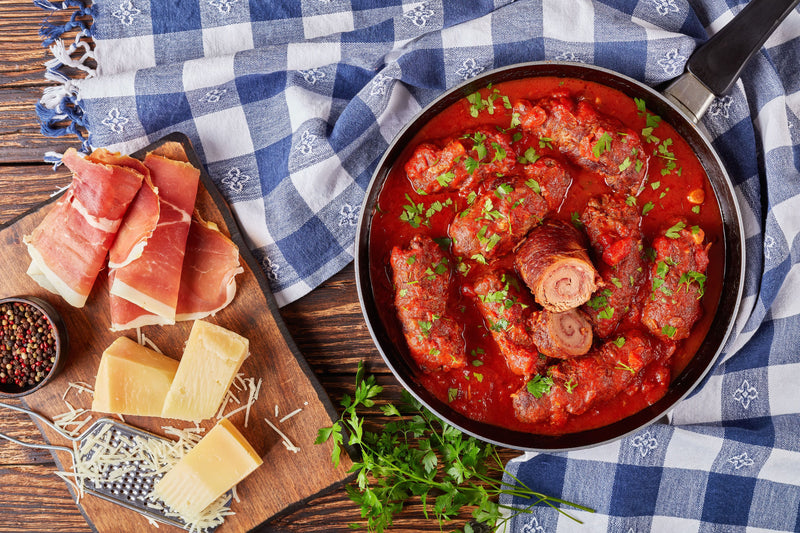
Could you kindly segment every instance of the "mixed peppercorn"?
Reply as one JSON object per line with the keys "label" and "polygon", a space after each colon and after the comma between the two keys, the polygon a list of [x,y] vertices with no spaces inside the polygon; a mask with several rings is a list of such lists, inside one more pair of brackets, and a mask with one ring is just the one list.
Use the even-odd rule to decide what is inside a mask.
{"label": "mixed peppercorn", "polygon": [[0,364],[0,383],[7,392],[16,392],[30,388],[44,380],[54,365],[56,356],[56,335],[53,326],[38,308],[23,302],[5,302],[0,305],[0,353],[2,357]]}

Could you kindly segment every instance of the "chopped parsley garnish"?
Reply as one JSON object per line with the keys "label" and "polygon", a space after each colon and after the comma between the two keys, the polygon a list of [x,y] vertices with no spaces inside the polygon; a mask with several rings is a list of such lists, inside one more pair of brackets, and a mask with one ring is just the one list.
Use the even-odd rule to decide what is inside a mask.
{"label": "chopped parsley garnish", "polygon": [[552,377],[548,376],[542,376],[539,374],[535,374],[526,386],[528,392],[536,398],[540,398],[544,395],[549,393],[554,383]]}
{"label": "chopped parsley garnish", "polygon": [[495,151],[495,154],[493,158],[490,162],[501,161],[506,158],[507,154],[506,150],[496,142],[490,142]]}
{"label": "chopped parsley garnish", "polygon": [[607,306],[601,310],[598,314],[597,317],[600,319],[604,319],[609,320],[613,318],[614,312],[614,308],[610,306]]}
{"label": "chopped parsley garnish", "polygon": [[668,337],[671,338],[675,335],[677,331],[675,327],[668,325],[666,325],[662,327],[662,334],[663,334]]}
{"label": "chopped parsley garnish", "polygon": [[574,389],[577,385],[577,383],[573,382],[574,378],[575,377],[570,377],[570,379],[564,383],[564,385],[565,389],[568,394],[572,394]]}
{"label": "chopped parsley garnish", "polygon": [[455,177],[455,172],[450,171],[440,175],[436,177],[436,181],[443,187],[448,187]]}
{"label": "chopped parsley garnish", "polygon": [[679,238],[680,234],[678,233],[687,225],[683,222],[679,221],[665,232],[665,236],[668,238],[675,239]]}
{"label": "chopped parsley garnish", "polygon": [[644,100],[639,98],[634,98],[634,101],[636,105],[638,112],[639,116],[644,116],[646,112],[646,104]]}
{"label": "chopped parsley garnish", "polygon": [[593,154],[595,158],[599,158],[605,151],[610,150],[611,146],[612,138],[608,132],[604,132],[595,144],[593,148]]}
{"label": "chopped parsley garnish", "polygon": [[666,277],[667,274],[669,270],[669,267],[666,262],[662,261],[659,261],[656,265],[656,275],[662,278]]}
{"label": "chopped parsley garnish", "polygon": [[541,194],[541,189],[538,182],[535,179],[531,178],[525,182],[525,185],[532,189],[534,193],[539,194]]}
{"label": "chopped parsley garnish", "polygon": [[684,283],[686,284],[686,289],[688,292],[689,285],[694,282],[698,285],[698,299],[704,295],[704,285],[706,281],[706,275],[699,272],[693,271],[689,271],[689,272],[682,274],[679,280],[678,284],[679,286]]}
{"label": "chopped parsley garnish", "polygon": [[509,324],[508,320],[504,318],[500,318],[496,322],[492,323],[490,320],[490,329],[494,331],[501,332],[507,330],[510,324]]}
{"label": "chopped parsley garnish", "polygon": [[632,374],[635,374],[635,370],[628,365],[619,361],[617,361],[617,366],[615,366],[615,369],[628,371]]}
{"label": "chopped parsley garnish", "polygon": [[583,228],[583,224],[581,220],[580,221],[580,216],[578,212],[573,212],[571,215],[571,221],[574,226],[579,229]]}
{"label": "chopped parsley garnish", "polygon": [[631,165],[631,161],[629,157],[626,157],[624,161],[618,167],[620,172],[622,172],[626,170]]}
{"label": "chopped parsley garnish", "polygon": [[422,222],[422,216],[424,213],[424,205],[421,203],[415,203],[406,192],[405,197],[410,203],[403,206],[404,212],[400,214],[400,219],[410,224],[414,228],[418,228]]}
{"label": "chopped parsley garnish", "polygon": [[420,328],[420,333],[423,338],[427,338],[433,325],[431,321],[418,320],[417,322]]}
{"label": "chopped parsley garnish", "polygon": [[660,186],[660,181],[654,181],[656,182],[652,182],[650,185],[653,190],[657,190]]}
{"label": "chopped parsley garnish", "polygon": [[700,206],[698,205],[696,205],[692,207],[691,210],[694,214],[699,214],[700,212]]}
{"label": "chopped parsley garnish", "polygon": [[625,201],[628,206],[636,206],[637,204],[637,200],[635,196],[629,195],[626,199],[626,201]]}
{"label": "chopped parsley garnish", "polygon": [[457,388],[448,388],[448,402],[452,403],[457,397],[459,392]]}
{"label": "chopped parsley garnish", "polygon": [[523,165],[525,164],[534,163],[541,157],[536,151],[534,147],[530,147],[524,152],[523,156],[518,158],[518,162]]}
{"label": "chopped parsley garnish", "polygon": [[441,275],[445,274],[449,272],[448,262],[447,258],[442,258],[440,261],[432,264],[426,269],[425,273],[428,277],[428,280],[433,280],[437,275]]}
{"label": "chopped parsley garnish", "polygon": [[479,162],[475,159],[471,157],[467,157],[464,162],[465,168],[468,173],[472,175],[479,166]]}
{"label": "chopped parsley garnish", "polygon": [[622,282],[617,278],[615,277],[613,277],[609,280],[618,288],[622,288]]}
{"label": "chopped parsley garnish", "polygon": [[476,359],[471,361],[472,366],[477,367],[479,367],[483,365],[484,364],[483,361],[479,360],[480,359]]}
{"label": "chopped parsley garnish", "polygon": [[655,207],[653,203],[652,202],[648,202],[643,206],[642,210],[642,214],[643,216],[645,215]]}
{"label": "chopped parsley garnish", "polygon": [[612,341],[617,347],[621,348],[625,343],[626,342],[625,337],[621,336],[619,337],[613,341]]}
{"label": "chopped parsley garnish", "polygon": [[487,262],[485,258],[482,254],[475,254],[470,257],[470,258],[481,264],[487,264]]}
{"label": "chopped parsley garnish", "polygon": [[546,148],[551,149],[553,148],[552,143],[553,139],[548,137],[541,137],[539,140],[539,144],[540,148]]}

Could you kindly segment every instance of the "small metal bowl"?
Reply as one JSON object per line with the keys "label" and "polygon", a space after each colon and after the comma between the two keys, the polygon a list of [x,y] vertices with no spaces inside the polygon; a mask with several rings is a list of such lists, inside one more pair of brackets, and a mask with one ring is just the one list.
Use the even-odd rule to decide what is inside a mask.
{"label": "small metal bowl", "polygon": [[[42,388],[56,376],[63,366],[68,348],[68,338],[66,326],[58,311],[48,302],[40,298],[32,296],[19,296],[0,299],[0,305],[3,309],[0,313],[0,361],[4,361],[0,367],[0,397],[11,398],[26,396]],[[6,339],[6,334],[9,333],[5,306],[15,304],[22,305],[39,313],[52,328],[54,344],[50,369],[37,383],[20,385],[14,382],[5,365],[10,364],[4,360],[13,353],[7,343],[11,338]]]}

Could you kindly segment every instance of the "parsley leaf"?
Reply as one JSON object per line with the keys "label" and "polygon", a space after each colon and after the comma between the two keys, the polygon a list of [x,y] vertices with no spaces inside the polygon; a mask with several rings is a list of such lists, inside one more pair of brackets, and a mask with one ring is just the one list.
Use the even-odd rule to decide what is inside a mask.
{"label": "parsley leaf", "polygon": [[532,378],[526,385],[527,391],[536,398],[541,398],[544,394],[549,394],[554,383],[552,377],[548,376],[543,376],[539,374],[535,374]]}
{"label": "parsley leaf", "polygon": [[[383,391],[372,374],[366,378],[362,361],[356,374],[356,388],[354,396],[345,395],[341,402],[345,410],[330,427],[319,428],[315,444],[332,443],[331,462],[338,467],[344,445],[353,447],[360,457],[350,470],[357,474],[355,482],[347,491],[350,498],[359,505],[368,530],[375,532],[386,530],[408,502],[421,501],[426,518],[431,513],[441,529],[465,510],[471,509],[476,522],[491,530],[502,528],[506,520],[500,514],[499,496],[504,494],[528,498],[533,502],[551,506],[572,519],[562,507],[567,506],[590,512],[589,508],[539,493],[518,481],[508,484],[502,482],[503,462],[494,446],[464,434],[454,427],[442,421],[404,390],[398,407],[388,402],[379,407],[382,415],[391,419],[387,424],[363,417],[361,410],[375,407],[378,395]],[[459,397],[459,389],[451,386],[447,391],[447,400],[452,403]]]}
{"label": "parsley leaf", "polygon": [[676,224],[666,230],[665,235],[667,238],[676,239],[680,237],[679,232],[687,225],[683,222],[677,222]]}
{"label": "parsley leaf", "polygon": [[612,138],[608,132],[604,132],[595,144],[593,148],[593,154],[595,158],[599,158],[605,151],[610,150],[611,146]]}

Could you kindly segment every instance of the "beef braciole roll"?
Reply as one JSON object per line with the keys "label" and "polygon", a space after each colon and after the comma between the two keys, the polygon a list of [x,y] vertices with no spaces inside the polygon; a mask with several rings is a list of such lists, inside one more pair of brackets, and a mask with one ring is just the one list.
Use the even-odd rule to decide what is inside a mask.
{"label": "beef braciole roll", "polygon": [[508,252],[519,243],[531,227],[540,223],[547,212],[547,203],[522,177],[510,177],[495,181],[485,193],[477,197],[472,205],[454,219],[448,231],[453,243],[453,250],[455,254],[485,263]]}
{"label": "beef braciole roll", "polygon": [[651,270],[651,292],[645,302],[642,312],[642,323],[656,336],[664,340],[676,341],[688,337],[692,327],[702,314],[701,299],[704,293],[710,243],[704,244],[704,231],[697,226],[688,227],[685,221],[679,219],[675,224],[664,230],[653,242],[655,253],[655,260]]}
{"label": "beef braciole roll", "polygon": [[557,426],[563,425],[569,416],[582,414],[595,404],[608,400],[626,389],[649,363],[671,354],[672,348],[666,347],[635,330],[615,341],[608,341],[596,351],[584,356],[562,361],[547,368],[547,375],[553,384],[535,396],[526,385],[512,396],[515,415],[522,422],[529,423],[548,422]]}
{"label": "beef braciole roll", "polygon": [[477,280],[472,287],[465,287],[465,292],[473,296],[486,325],[511,371],[526,378],[538,371],[538,366],[545,361],[539,357],[539,351],[534,342],[529,320],[533,303],[529,294],[521,287],[518,279],[512,273],[501,273],[492,271]]}
{"label": "beef braciole roll", "polygon": [[583,235],[571,225],[558,221],[549,221],[531,231],[516,253],[515,264],[517,270],[534,295],[536,302],[549,311],[560,312],[580,306],[589,300],[592,294],[597,288],[598,275],[583,244]]}
{"label": "beef braciole roll", "polygon": [[432,238],[416,235],[406,248],[394,247],[390,256],[395,292],[394,301],[411,355],[424,371],[429,372],[463,367],[466,363],[465,348],[463,337],[463,326],[449,315],[447,304],[451,289],[452,269],[445,253]]}
{"label": "beef braciole roll", "polygon": [[547,138],[561,152],[576,164],[600,174],[611,189],[622,194],[637,194],[647,174],[648,157],[639,134],[615,118],[600,113],[592,104],[585,100],[576,101],[566,93],[556,93],[552,97],[533,102],[522,99],[514,103],[514,111],[519,114],[522,128],[527,131],[542,138]]}
{"label": "beef braciole roll", "polygon": [[634,205],[628,205],[621,197],[612,195],[602,195],[590,199],[581,217],[595,255],[598,259],[597,267],[604,284],[583,307],[594,323],[595,331],[600,338],[606,338],[612,334],[623,317],[630,312],[640,287],[646,276],[647,265],[643,253],[643,241],[640,227],[641,217],[639,209]]}
{"label": "beef braciole roll", "polygon": [[554,212],[558,210],[562,204],[567,194],[572,183],[572,176],[562,163],[550,157],[542,157],[534,163],[523,165],[523,171],[526,179],[531,187],[538,190],[547,203],[549,211]]}
{"label": "beef braciole roll", "polygon": [[533,339],[539,351],[549,357],[566,359],[585,354],[591,349],[593,337],[591,322],[583,312],[577,309],[573,309],[558,313],[554,313],[545,310],[531,313],[531,330],[533,334]]}
{"label": "beef braciole roll", "polygon": [[417,146],[404,168],[414,190],[421,194],[431,194],[450,190],[465,194],[486,178],[509,173],[517,160],[508,134],[489,128],[479,128],[452,139],[444,141],[441,150],[435,143],[424,143]]}

